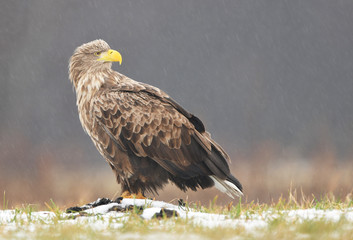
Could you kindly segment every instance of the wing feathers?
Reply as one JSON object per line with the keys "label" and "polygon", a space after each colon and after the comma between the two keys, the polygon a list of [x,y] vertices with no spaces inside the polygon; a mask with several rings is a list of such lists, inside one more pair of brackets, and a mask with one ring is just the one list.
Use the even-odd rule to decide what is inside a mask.
{"label": "wing feathers", "polygon": [[[225,188],[233,188],[225,183],[219,182],[228,179],[229,174],[231,176],[227,162],[229,158],[222,148],[212,140],[199,119],[186,111],[179,105],[166,95],[161,97],[164,93],[153,88],[148,93],[144,84],[145,89],[140,91],[135,90],[129,87],[128,91],[119,91],[106,88],[104,94],[98,95],[97,100],[93,104],[93,113],[99,124],[109,136],[111,144],[104,139],[100,139],[104,149],[114,161],[119,161],[119,156],[117,156],[117,150],[130,151],[137,156],[142,157],[148,157],[156,162],[174,176],[185,183],[179,183],[180,186],[189,187],[193,184],[200,186],[209,186],[213,182],[218,183]],[[215,180],[204,180],[208,183],[203,185],[195,179],[202,176],[216,176]]]}

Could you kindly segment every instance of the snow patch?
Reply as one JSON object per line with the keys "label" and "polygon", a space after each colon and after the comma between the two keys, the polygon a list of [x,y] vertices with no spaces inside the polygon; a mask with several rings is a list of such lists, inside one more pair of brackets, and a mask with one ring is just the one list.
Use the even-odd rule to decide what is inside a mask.
{"label": "snow patch", "polygon": [[[135,206],[141,211],[141,218],[146,219],[151,219],[163,211],[171,211],[173,215],[187,220],[191,223],[200,226],[211,228],[219,227],[226,228],[243,228],[247,231],[254,231],[268,227],[270,222],[279,217],[284,218],[289,222],[297,221],[301,222],[307,220],[322,220],[330,222],[337,222],[344,218],[353,225],[353,208],[341,210],[327,210],[305,209],[281,211],[268,210],[259,214],[258,213],[242,215],[238,218],[230,218],[230,216],[219,214],[214,214],[198,212],[194,210],[161,201],[134,199],[124,199],[119,202],[114,202],[103,205],[90,208],[78,213],[64,213],[60,215],[59,224],[83,224],[93,229],[102,231],[108,228],[113,229],[118,229],[124,226],[124,224],[129,218],[130,213],[125,210]],[[58,217],[55,213],[46,211],[26,213],[16,210],[0,210],[0,226],[3,232],[23,230],[25,231],[34,232],[38,227],[43,228],[51,226]],[[19,221],[27,224],[18,224]]]}

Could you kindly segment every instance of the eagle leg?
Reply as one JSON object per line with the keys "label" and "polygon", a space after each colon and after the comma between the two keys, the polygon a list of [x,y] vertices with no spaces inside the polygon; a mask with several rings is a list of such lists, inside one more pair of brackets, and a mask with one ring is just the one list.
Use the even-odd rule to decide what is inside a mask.
{"label": "eagle leg", "polygon": [[147,199],[139,190],[138,194],[131,193],[128,191],[124,191],[121,195],[122,198],[138,199]]}

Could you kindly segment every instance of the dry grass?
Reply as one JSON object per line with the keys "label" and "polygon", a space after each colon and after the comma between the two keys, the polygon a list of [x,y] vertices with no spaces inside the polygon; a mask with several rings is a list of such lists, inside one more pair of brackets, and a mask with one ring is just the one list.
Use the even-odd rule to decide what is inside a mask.
{"label": "dry grass", "polygon": [[136,211],[129,211],[125,213],[128,218],[110,217],[108,222],[102,227],[104,215],[89,216],[90,219],[80,219],[88,222],[70,222],[72,218],[64,215],[62,211],[52,202],[47,206],[49,211],[55,212],[55,216],[50,221],[34,217],[35,209],[30,205],[15,209],[15,213],[10,222],[0,224],[0,239],[23,239],[23,235],[28,239],[153,239],[157,238],[180,239],[188,238],[197,239],[234,239],[235,235],[237,239],[304,239],[352,239],[353,231],[351,221],[343,214],[338,221],[325,219],[319,215],[313,218],[289,217],[289,211],[294,212],[299,209],[321,210],[328,211],[336,209],[344,213],[353,206],[351,195],[346,196],[344,200],[338,200],[332,195],[326,195],[320,199],[298,194],[293,190],[286,196],[269,204],[262,204],[253,202],[247,203],[239,203],[235,205],[221,206],[217,205],[215,200],[208,206],[193,204],[187,205],[187,209],[192,209],[199,212],[208,213],[224,214],[227,220],[236,221],[246,220],[248,224],[255,220],[261,219],[266,225],[248,228],[243,225],[216,226],[212,228],[193,222],[191,218],[184,218],[142,219]]}

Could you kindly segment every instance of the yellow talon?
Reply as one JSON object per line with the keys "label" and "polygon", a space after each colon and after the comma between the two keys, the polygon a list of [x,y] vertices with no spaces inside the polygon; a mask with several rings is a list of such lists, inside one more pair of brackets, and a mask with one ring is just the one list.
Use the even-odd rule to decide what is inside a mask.
{"label": "yellow talon", "polygon": [[146,199],[146,197],[140,192],[138,192],[138,194],[131,193],[128,191],[124,191],[121,195],[122,198],[137,199]]}

